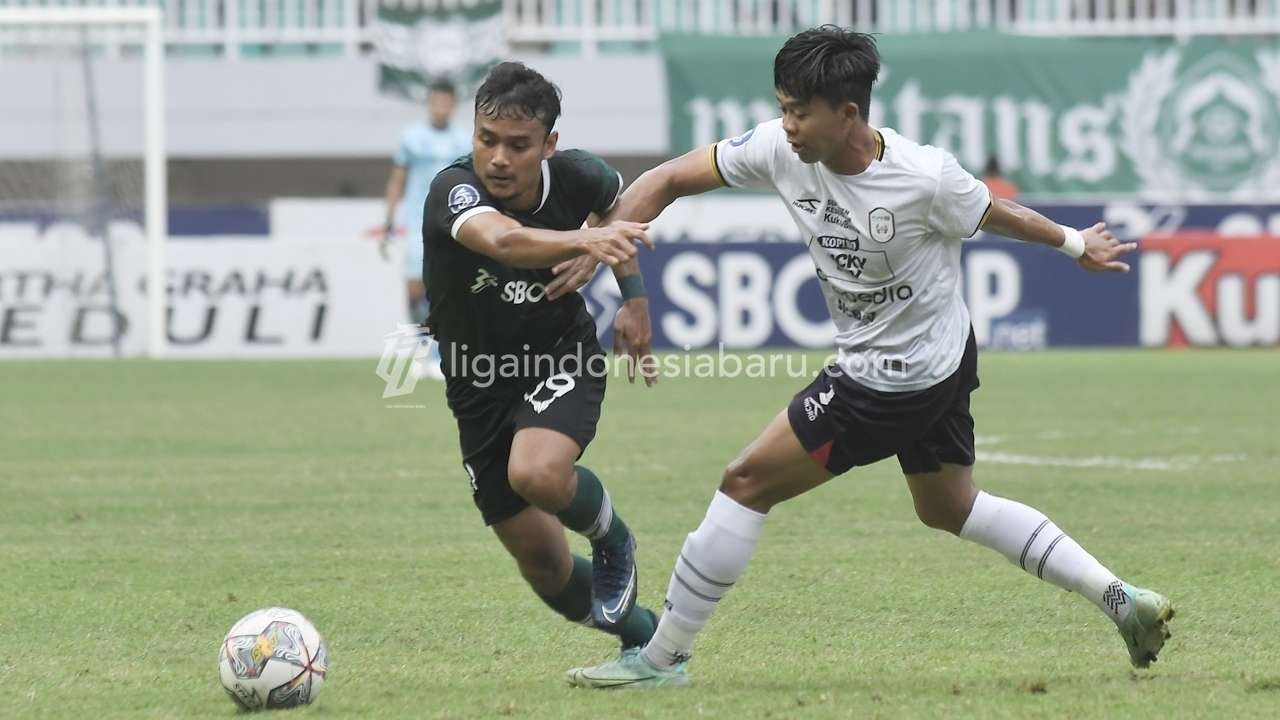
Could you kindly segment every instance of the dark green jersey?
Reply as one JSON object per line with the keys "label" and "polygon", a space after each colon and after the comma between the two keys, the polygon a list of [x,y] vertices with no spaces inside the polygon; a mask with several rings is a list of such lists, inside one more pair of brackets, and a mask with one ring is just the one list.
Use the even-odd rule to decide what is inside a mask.
{"label": "dark green jersey", "polygon": [[571,293],[552,302],[546,298],[545,286],[555,278],[550,269],[515,269],[466,248],[455,239],[459,228],[474,215],[499,211],[525,226],[562,231],[580,229],[590,213],[603,214],[612,208],[621,192],[622,180],[619,173],[599,158],[582,150],[561,151],[543,163],[539,205],[525,212],[507,209],[489,195],[473,168],[472,155],[464,156],[440,172],[433,180],[426,203],[423,231],[424,253],[424,279],[431,308],[428,325],[439,342],[447,371],[450,355],[503,357],[553,354],[565,339],[595,335],[595,326],[579,293]]}

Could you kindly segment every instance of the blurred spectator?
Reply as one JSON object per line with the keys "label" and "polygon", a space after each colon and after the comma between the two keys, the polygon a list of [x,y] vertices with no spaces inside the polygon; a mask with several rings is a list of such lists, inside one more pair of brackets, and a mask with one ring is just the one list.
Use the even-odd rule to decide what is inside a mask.
{"label": "blurred spectator", "polygon": [[398,235],[403,234],[406,240],[404,275],[406,281],[410,316],[413,322],[425,322],[427,312],[425,288],[423,281],[423,211],[430,184],[436,174],[455,159],[471,151],[470,132],[452,125],[452,118],[457,105],[455,87],[446,80],[437,80],[429,87],[426,104],[427,118],[406,126],[401,133],[385,191],[386,215],[383,236],[383,248]]}
{"label": "blurred spectator", "polygon": [[1014,200],[1018,194],[1017,186],[1002,176],[1000,166],[996,157],[990,156],[985,168],[983,181],[995,198]]}

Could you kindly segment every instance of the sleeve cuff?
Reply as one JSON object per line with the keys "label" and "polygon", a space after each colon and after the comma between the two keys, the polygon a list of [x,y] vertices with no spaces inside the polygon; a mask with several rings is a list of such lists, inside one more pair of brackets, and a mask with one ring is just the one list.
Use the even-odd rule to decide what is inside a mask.
{"label": "sleeve cuff", "polygon": [[495,207],[482,205],[469,209],[457,216],[452,225],[450,231],[451,237],[457,241],[458,234],[463,225],[470,219],[478,215],[490,212],[497,212]]}
{"label": "sleeve cuff", "polygon": [[620,172],[615,171],[618,182],[618,189],[612,201],[603,211],[601,215],[606,215],[616,207],[619,201],[624,188],[624,181]]}

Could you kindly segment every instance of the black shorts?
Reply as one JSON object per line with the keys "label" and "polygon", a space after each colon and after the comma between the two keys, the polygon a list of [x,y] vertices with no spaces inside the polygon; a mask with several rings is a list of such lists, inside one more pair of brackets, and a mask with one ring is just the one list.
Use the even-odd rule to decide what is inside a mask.
{"label": "black shorts", "polygon": [[502,387],[476,388],[466,381],[451,381],[448,390],[448,401],[458,425],[464,469],[469,476],[474,501],[486,525],[491,525],[513,517],[530,504],[511,488],[508,477],[509,456],[515,433],[522,429],[533,427],[555,430],[571,438],[579,445],[579,457],[595,436],[606,386],[607,372],[591,372],[584,366],[579,372],[553,374],[544,378],[505,383]]}
{"label": "black shorts", "polygon": [[788,408],[790,425],[806,451],[821,465],[835,475],[896,455],[904,474],[935,472],[945,463],[969,466],[974,463],[974,422],[970,412],[970,394],[979,387],[976,343],[971,329],[959,368],[943,381],[922,391],[888,392],[868,388],[847,377],[834,366],[824,369],[810,385],[794,396]]}

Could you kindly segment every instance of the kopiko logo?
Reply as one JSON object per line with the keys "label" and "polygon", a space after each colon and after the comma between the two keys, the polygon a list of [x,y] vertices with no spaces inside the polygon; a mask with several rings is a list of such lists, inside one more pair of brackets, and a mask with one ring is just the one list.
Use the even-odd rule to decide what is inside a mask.
{"label": "kopiko logo", "polygon": [[1125,139],[1121,145],[1149,190],[1234,190],[1253,180],[1268,185],[1280,181],[1280,110],[1276,109],[1280,92],[1280,51],[1259,49],[1252,58],[1220,51],[1188,64],[1179,50],[1149,53],[1131,77],[1123,100],[1122,127]]}
{"label": "kopiko logo", "polygon": [[419,325],[406,323],[398,324],[396,330],[384,336],[384,348],[375,373],[385,384],[383,399],[411,394],[416,386],[418,375],[414,368],[415,364],[423,361],[429,357],[434,340],[427,334],[427,330]]}
{"label": "kopiko logo", "polygon": [[480,197],[478,190],[474,186],[467,184],[458,184],[450,192],[448,198],[448,205],[450,212],[456,214],[479,203]]}

